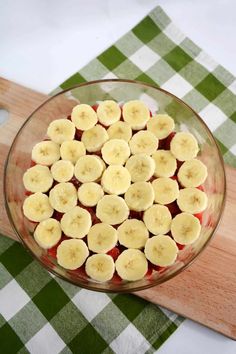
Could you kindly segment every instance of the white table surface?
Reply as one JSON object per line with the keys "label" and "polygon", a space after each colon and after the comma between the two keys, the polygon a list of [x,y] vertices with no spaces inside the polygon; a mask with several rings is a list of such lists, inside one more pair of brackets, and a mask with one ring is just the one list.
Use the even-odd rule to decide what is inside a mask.
{"label": "white table surface", "polygon": [[[0,0],[0,75],[6,78],[45,93],[49,92],[87,63],[129,30],[157,5],[161,5],[174,22],[194,41],[224,67],[236,75],[236,46],[235,41],[236,23],[235,19],[236,7],[236,0],[158,0],[69,0],[65,1],[59,0]],[[158,354],[206,354],[236,354],[236,342],[187,319],[158,351]]]}

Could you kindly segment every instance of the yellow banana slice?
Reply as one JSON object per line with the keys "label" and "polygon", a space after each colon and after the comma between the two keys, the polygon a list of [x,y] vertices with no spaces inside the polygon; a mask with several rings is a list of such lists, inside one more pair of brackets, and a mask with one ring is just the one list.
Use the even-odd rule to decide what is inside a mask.
{"label": "yellow banana slice", "polygon": [[131,249],[131,248],[122,252],[117,259],[115,263],[116,268],[117,272],[122,279],[125,280],[130,281],[134,281],[142,279],[147,272],[148,268],[148,263],[144,254],[144,253],[137,249]]}
{"label": "yellow banana slice", "polygon": [[53,141],[58,144],[60,144],[65,141],[72,140],[74,139],[75,131],[75,125],[70,120],[66,119],[56,119],[58,120],[53,120],[49,125],[47,130],[47,134],[49,138]]}
{"label": "yellow banana slice", "polygon": [[152,186],[154,191],[155,197],[155,202],[163,205],[171,203],[177,199],[179,195],[179,187],[177,181],[170,178],[165,177],[161,177],[156,179],[152,182]]}
{"label": "yellow banana slice", "polygon": [[75,125],[77,129],[84,131],[91,129],[97,122],[98,121],[96,112],[94,111],[92,107],[86,104],[78,104],[80,105],[75,106],[72,111],[71,118],[72,121]]}
{"label": "yellow banana slice", "polygon": [[40,164],[50,166],[60,158],[60,148],[58,144],[52,141],[43,141],[38,143],[33,147],[32,152],[32,160],[38,164]]}
{"label": "yellow banana slice", "polygon": [[88,152],[95,152],[100,150],[105,142],[109,139],[108,133],[107,132],[105,128],[98,124],[92,128],[83,132],[81,139],[81,140],[84,144],[85,147]]}
{"label": "yellow banana slice", "polygon": [[172,132],[173,132],[175,125],[174,121],[169,115],[165,114],[158,114],[153,117],[147,122],[147,130],[152,132],[159,140],[164,139]]}
{"label": "yellow banana slice", "polygon": [[137,100],[133,100],[128,102],[123,105],[123,117],[125,122],[129,123],[132,129],[137,130],[143,129],[145,126],[150,117],[150,113],[148,107],[141,101]]}
{"label": "yellow banana slice", "polygon": [[123,165],[127,160],[130,155],[130,149],[128,144],[126,141],[119,139],[111,139],[104,144],[101,150],[103,160],[109,165],[114,165],[112,164],[119,165]]}
{"label": "yellow banana slice", "polygon": [[110,165],[104,172],[102,176],[101,183],[103,188],[106,193],[120,195],[120,194],[124,194],[128,189],[131,183],[131,177],[129,171],[124,167],[120,165]]}
{"label": "yellow banana slice", "polygon": [[109,139],[119,139],[124,140],[128,143],[132,136],[132,130],[129,123],[121,121],[119,121],[111,125],[110,126],[107,131],[108,135],[109,135]]}
{"label": "yellow banana slice", "polygon": [[207,168],[201,161],[196,159],[192,159],[192,160],[185,161],[181,166],[178,172],[178,179],[182,186],[187,187],[197,187],[205,182],[205,181],[207,177]]}
{"label": "yellow banana slice", "polygon": [[56,161],[51,167],[51,172],[54,179],[55,180],[58,182],[68,182],[73,177],[74,173],[74,166],[71,161],[65,160],[58,160],[60,161]]}
{"label": "yellow banana slice", "polygon": [[154,198],[154,192],[151,183],[147,182],[134,182],[129,188],[125,194],[125,201],[128,206],[131,210],[139,211],[143,211],[147,209],[153,204]]}
{"label": "yellow banana slice", "polygon": [[115,269],[114,261],[113,261],[112,257],[106,254],[96,254],[89,257],[86,262],[85,270],[89,277],[97,281],[101,282],[105,282],[111,280],[113,276]]}
{"label": "yellow banana slice", "polygon": [[50,203],[49,204],[49,200],[48,196],[40,192],[31,195],[24,200],[23,207],[23,212],[26,217],[30,220],[34,222],[40,222],[51,217],[53,213],[53,209]]}
{"label": "yellow banana slice", "polygon": [[68,182],[59,183],[49,191],[49,201],[53,208],[59,212],[64,213],[76,206],[77,202],[77,193],[76,189],[72,183]]}
{"label": "yellow banana slice", "polygon": [[37,226],[34,232],[34,237],[39,246],[45,249],[51,248],[52,247],[56,245],[59,241],[61,237],[61,230],[60,223],[56,220],[52,218],[50,218],[40,222]]}
{"label": "yellow banana slice", "polygon": [[159,150],[152,154],[152,158],[154,159],[155,163],[155,170],[154,175],[157,177],[169,177],[173,176],[175,172],[177,167],[177,163],[175,158],[170,151],[163,150]]}
{"label": "yellow banana slice", "polygon": [[133,155],[138,154],[145,154],[150,155],[154,153],[158,148],[158,140],[155,135],[152,132],[144,130],[146,131],[141,131],[135,134],[134,134],[129,143],[131,152]]}
{"label": "yellow banana slice", "polygon": [[85,155],[86,154],[86,150],[84,145],[83,143],[79,141],[74,140],[72,141],[65,141],[61,144],[60,151],[61,158],[64,160],[68,160],[75,164],[80,157]]}
{"label": "yellow banana slice", "polygon": [[66,235],[73,238],[82,238],[86,235],[87,235],[91,227],[92,223],[90,213],[86,210],[78,206],[75,206],[75,207],[66,212],[63,216],[61,220],[61,226],[62,230],[65,234]]}
{"label": "yellow banana slice", "polygon": [[171,153],[180,161],[190,160],[196,157],[199,151],[198,143],[196,139],[191,133],[187,132],[177,132],[171,141],[170,146]]}
{"label": "yellow banana slice", "polygon": [[70,270],[74,270],[82,266],[86,260],[86,259],[89,255],[89,252],[86,244],[84,241],[75,239],[68,239],[70,240],[65,240],[61,242],[57,249],[57,261],[59,265],[66,269]]}
{"label": "yellow banana slice", "polygon": [[121,116],[121,110],[119,106],[115,101],[110,100],[106,100],[102,102],[101,102],[98,107],[97,110],[97,114],[99,122],[106,126],[109,126],[114,123],[118,121],[120,121],[119,120]]}
{"label": "yellow banana slice", "polygon": [[114,248],[117,242],[118,238],[116,229],[110,225],[105,223],[99,223],[94,225],[89,229],[88,236],[87,235],[88,246],[90,250],[96,253],[106,253],[113,248]]}
{"label": "yellow banana slice", "polygon": [[102,222],[107,223],[111,225],[116,225],[121,223],[128,218],[129,214],[129,209],[124,200],[124,199],[118,196],[114,195],[106,195],[101,199],[100,199],[97,205],[96,211],[96,215]]}
{"label": "yellow banana slice", "polygon": [[184,245],[191,244],[197,240],[200,235],[201,229],[201,225],[199,219],[191,214],[183,212],[183,213],[176,215],[173,219],[171,225],[171,232],[174,239],[174,240],[180,244]]}
{"label": "yellow banana slice", "polygon": [[40,165],[36,165],[26,170],[23,176],[23,182],[24,186],[27,190],[35,193],[36,192],[47,192],[51,187],[53,183],[53,179],[50,171],[48,167]]}
{"label": "yellow banana slice", "polygon": [[178,200],[177,198],[177,203],[181,211],[188,212],[192,214],[194,214],[199,213],[203,211],[207,208],[207,204],[208,200],[207,199],[207,195],[202,191],[196,188],[184,188],[180,190]]}
{"label": "yellow banana slice", "polygon": [[97,205],[98,201],[104,196],[104,192],[101,186],[98,184],[94,182],[86,182],[88,183],[84,183],[79,187],[78,192],[78,198],[81,203],[85,206],[92,207],[96,205]]}
{"label": "yellow banana slice", "polygon": [[151,237],[147,242],[145,246],[145,250],[144,250],[146,258],[152,263],[159,266],[164,267],[172,265],[175,261],[177,257],[178,252],[178,248],[175,242],[171,237],[163,235],[159,235],[157,236]]}
{"label": "yellow banana slice", "polygon": [[118,227],[117,231],[118,233],[118,239],[120,244],[128,248],[139,249],[144,247],[147,240],[149,236],[149,233],[145,225],[141,220],[135,219],[129,219],[125,221]]}
{"label": "yellow banana slice", "polygon": [[86,155],[81,157],[80,157],[75,166],[75,168],[74,172],[75,176],[79,181],[83,183],[88,182],[92,182],[98,180],[101,176],[103,170],[103,166],[100,160],[94,156],[90,155]]}
{"label": "yellow banana slice", "polygon": [[172,217],[170,212],[168,208],[165,206],[156,204],[147,209],[144,213],[143,220],[147,228],[152,234],[156,235],[161,234],[165,234],[170,231]]}

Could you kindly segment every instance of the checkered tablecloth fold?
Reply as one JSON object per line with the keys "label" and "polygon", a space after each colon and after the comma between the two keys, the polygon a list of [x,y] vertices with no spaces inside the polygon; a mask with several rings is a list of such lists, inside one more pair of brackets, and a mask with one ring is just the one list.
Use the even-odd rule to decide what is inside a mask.
{"label": "checkered tablecloth fold", "polygon": [[[21,245],[4,237],[0,237],[0,352],[5,354],[22,353],[78,353],[82,354],[111,353],[133,354],[154,353],[175,330],[183,319],[176,315],[132,295],[125,295],[96,293],[76,287],[52,275],[42,268],[26,251]],[[234,76],[218,64],[180,31],[160,7],[157,7],[128,33],[58,87],[54,93],[76,84],[91,80],[111,78],[126,78],[152,83],[174,93],[195,109],[206,122],[219,143],[225,161],[236,167],[236,81]]]}

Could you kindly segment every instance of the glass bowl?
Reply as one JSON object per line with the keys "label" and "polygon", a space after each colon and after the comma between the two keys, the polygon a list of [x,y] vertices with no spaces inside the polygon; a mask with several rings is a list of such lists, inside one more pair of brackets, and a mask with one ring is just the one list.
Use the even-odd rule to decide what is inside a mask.
{"label": "glass bowl", "polygon": [[[59,93],[47,100],[33,112],[20,129],[10,149],[5,167],[4,186],[6,207],[9,219],[20,240],[31,253],[46,269],[69,282],[88,289],[107,292],[133,292],[154,286],[164,282],[183,271],[205,247],[213,235],[221,217],[225,199],[225,175],[223,161],[218,147],[210,131],[201,118],[185,103],[170,93],[149,84],[126,80],[102,80],[85,83]],[[48,255],[46,251],[39,247],[32,235],[36,225],[24,217],[22,210],[22,205],[25,198],[25,191],[22,181],[22,176],[26,169],[30,167],[32,146],[45,138],[47,126],[52,120],[65,117],[70,115],[72,108],[79,103],[84,103],[92,105],[107,99],[113,99],[121,104],[126,101],[134,99],[139,99],[145,102],[153,113],[166,113],[174,118],[177,131],[188,131],[194,134],[198,141],[200,149],[199,158],[208,166],[208,177],[204,185],[209,200],[207,209],[203,212],[201,235],[196,242],[179,251],[176,263],[160,271],[153,272],[151,276],[138,281],[130,282],[112,280],[105,283],[100,283],[88,278],[84,272],[68,271],[59,266],[54,258]]]}

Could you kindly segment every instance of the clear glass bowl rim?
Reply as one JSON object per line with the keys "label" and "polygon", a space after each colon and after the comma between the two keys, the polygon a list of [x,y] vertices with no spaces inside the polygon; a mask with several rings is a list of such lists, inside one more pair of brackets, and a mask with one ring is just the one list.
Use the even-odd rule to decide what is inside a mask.
{"label": "clear glass bowl rim", "polygon": [[[193,263],[196,259],[208,245],[216,231],[222,218],[226,200],[226,177],[223,158],[217,142],[210,130],[204,121],[194,109],[182,100],[173,94],[161,88],[151,84],[135,80],[123,79],[105,79],[101,80],[94,80],[71,86],[71,87],[63,90],[49,97],[32,112],[19,129],[12,143],[7,156],[4,167],[3,186],[5,209],[6,209],[9,221],[19,240],[28,252],[45,268],[50,272],[62,279],[74,285],[82,287],[93,291],[115,293],[129,293],[147,289],[164,283],[179,274]],[[103,83],[110,83],[108,82],[130,83],[145,86],[160,91],[176,100],[190,110],[205,128],[207,132],[211,137],[217,150],[220,161],[220,164],[223,171],[223,183],[224,187],[223,192],[223,198],[220,211],[219,216],[209,238],[196,255],[187,263],[172,274],[168,275],[163,279],[156,279],[148,284],[130,289],[116,289],[115,291],[107,286],[104,282],[104,287],[96,288],[91,285],[80,284],[72,279],[61,275],[55,270],[50,268],[42,259],[36,256],[34,252],[29,249],[22,236],[18,231],[11,214],[7,199],[6,183],[7,175],[7,168],[13,148],[16,143],[18,137],[21,133],[22,130],[27,123],[41,107],[58,96],[63,95],[67,92],[80,87]]]}

